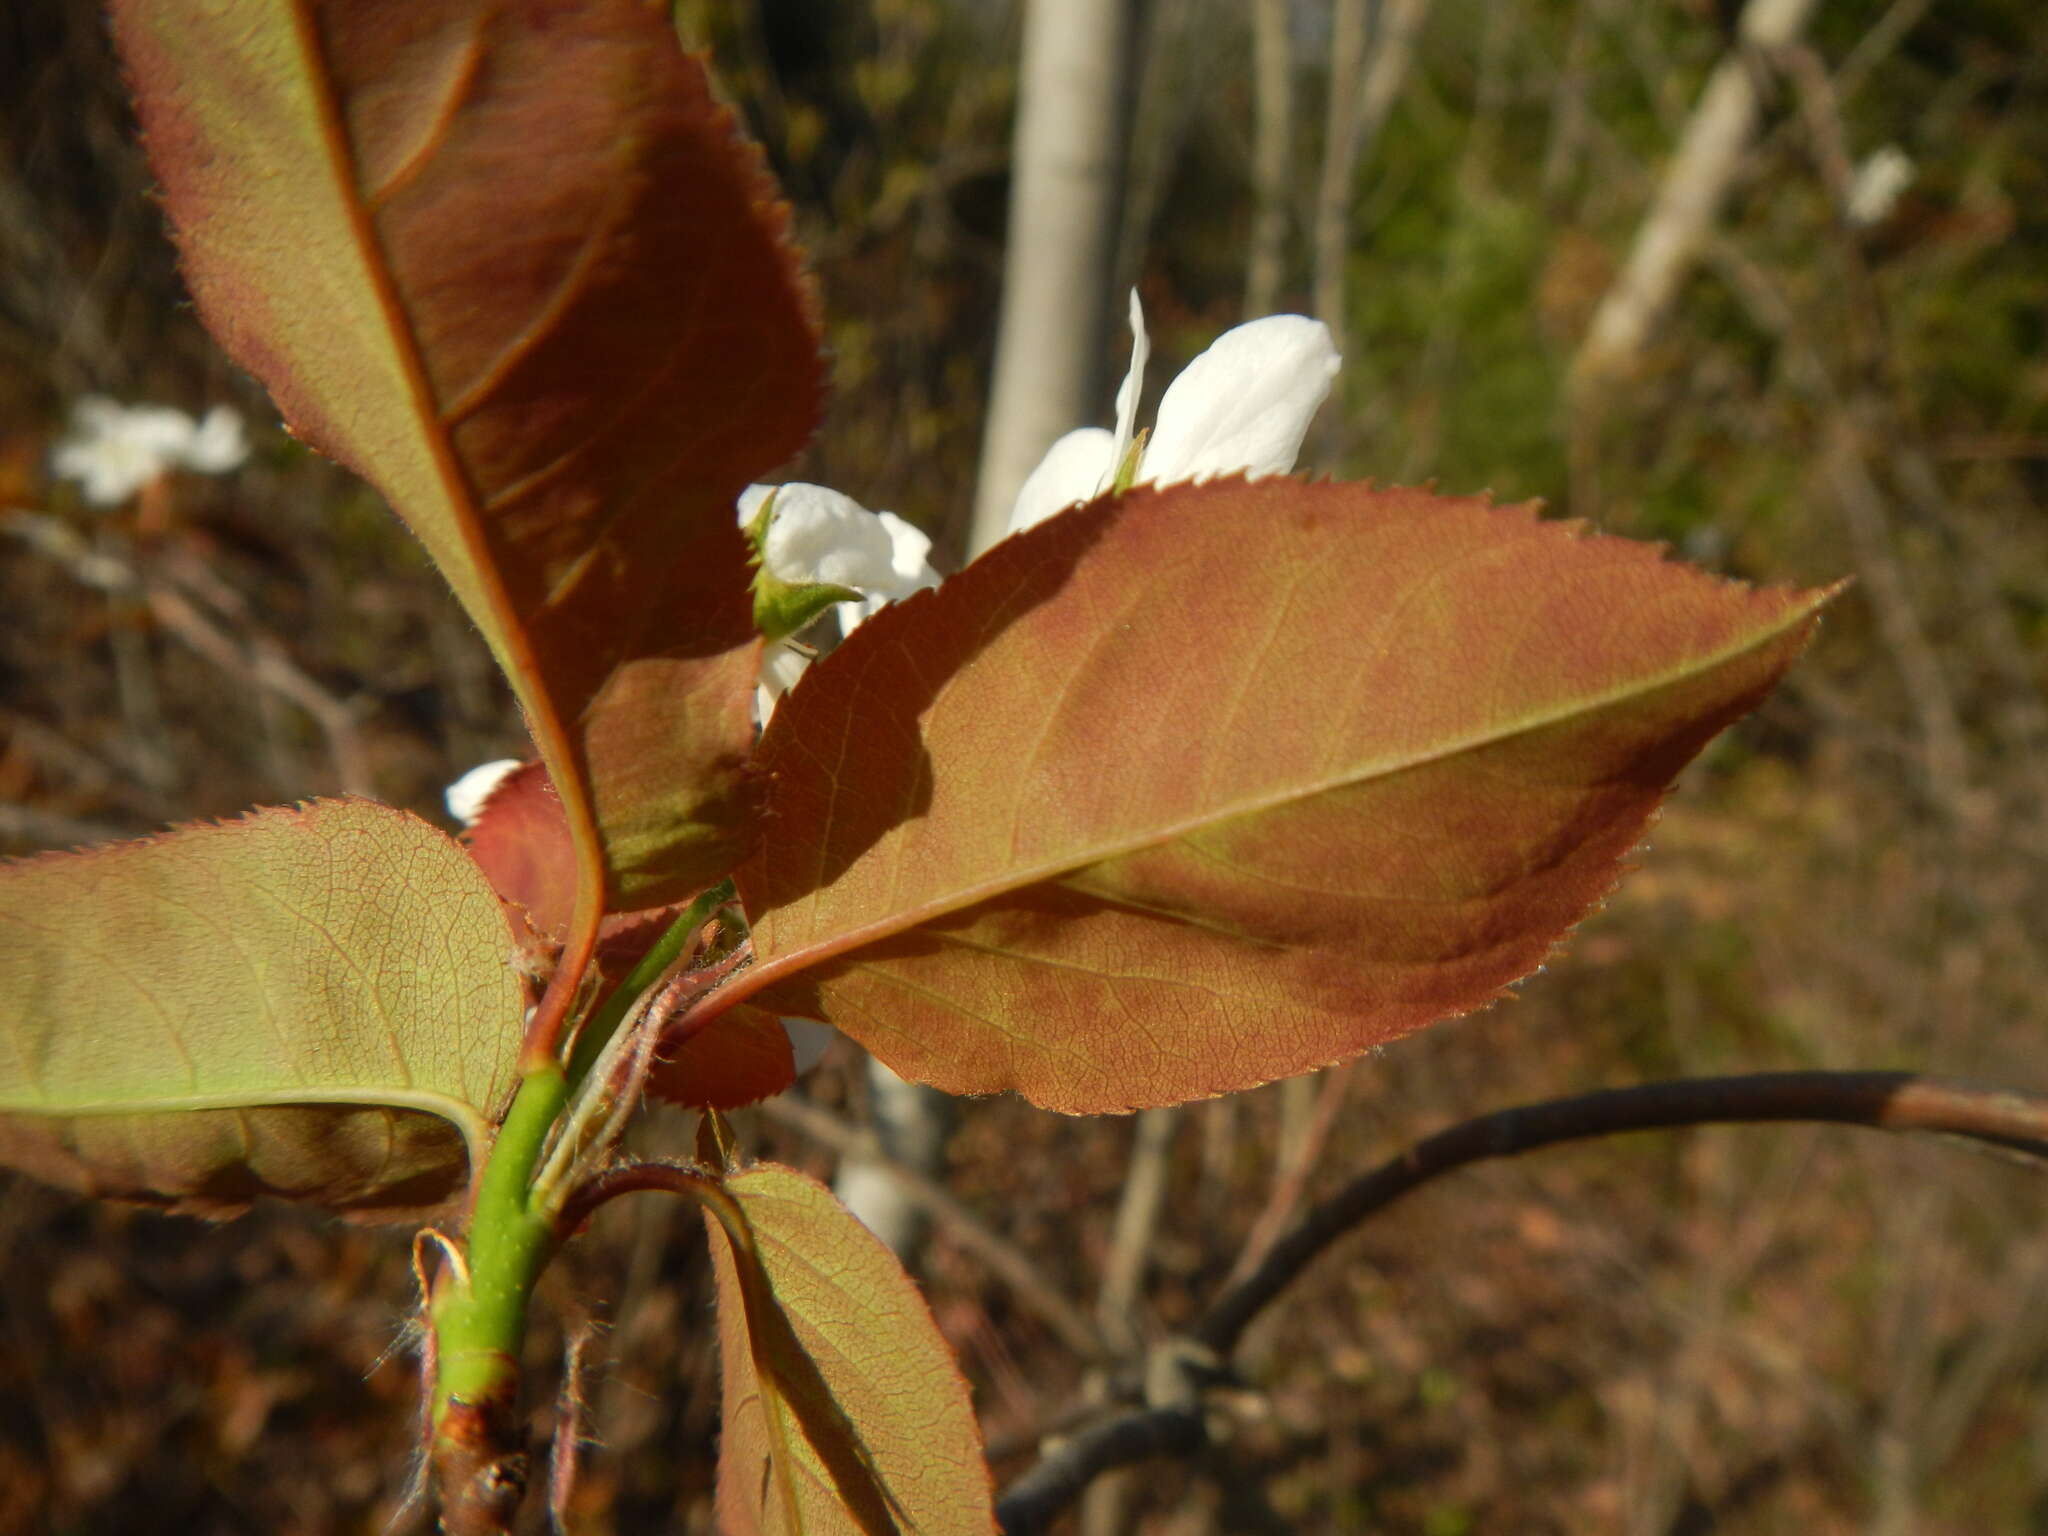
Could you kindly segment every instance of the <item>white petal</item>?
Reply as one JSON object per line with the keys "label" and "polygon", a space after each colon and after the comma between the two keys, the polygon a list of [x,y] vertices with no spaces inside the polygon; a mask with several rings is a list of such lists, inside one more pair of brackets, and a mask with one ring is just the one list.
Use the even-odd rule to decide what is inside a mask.
{"label": "white petal", "polygon": [[1115,467],[1113,434],[1097,426],[1073,430],[1057,440],[1021,487],[1009,519],[1008,531],[1013,534],[1035,525],[1068,506],[1094,499]]}
{"label": "white petal", "polygon": [[236,469],[246,460],[249,450],[242,419],[233,408],[223,405],[212,407],[198,424],[181,456],[187,467],[203,473],[220,474]]}
{"label": "white petal", "polygon": [[841,605],[835,610],[842,636],[848,635],[883,608],[918,591],[936,588],[942,580],[926,559],[932,542],[929,536],[892,512],[882,511],[875,515],[891,538],[893,578],[889,587],[872,589],[862,603]]}
{"label": "white petal", "polygon": [[760,505],[777,487],[763,484],[751,484],[741,493],[736,502],[737,522],[743,528],[751,522]]}
{"label": "white petal", "polygon": [[927,560],[933,543],[930,537],[914,525],[890,511],[882,511],[875,514],[891,540],[893,569],[898,588],[895,596],[900,598],[916,591],[938,587],[941,578]]}
{"label": "white petal", "polygon": [[1141,478],[1162,484],[1240,472],[1256,477],[1291,471],[1310,421],[1327,395],[1341,362],[1326,325],[1302,316],[1285,314],[1252,321],[1226,332],[1175,379],[1160,404],[1157,425],[1145,451]]}
{"label": "white petal", "polygon": [[521,766],[520,760],[508,758],[485,763],[471,769],[448,786],[443,794],[449,816],[466,827],[475,825],[486,802],[504,780]]}
{"label": "white petal", "polygon": [[182,412],[170,407],[136,406],[127,409],[109,437],[131,443],[139,449],[159,455],[166,465],[181,458],[188,450],[197,430],[196,423]]}
{"label": "white petal", "polygon": [[1096,489],[1097,494],[1108,489],[1121,466],[1134,436],[1136,412],[1142,395],[1144,374],[1149,358],[1149,339],[1137,290],[1134,286],[1129,293],[1128,320],[1133,340],[1131,363],[1116,397],[1117,417],[1114,440],[1108,468]]}
{"label": "white petal", "polygon": [[1916,167],[1910,157],[1894,142],[1877,150],[1857,167],[1847,195],[1845,211],[1848,223],[1857,228],[1868,228],[1886,221],[1915,177]]}
{"label": "white petal", "polygon": [[784,485],[775,499],[773,516],[764,542],[763,561],[774,576],[792,584],[828,583],[866,591],[890,587],[894,579],[892,539],[878,518],[850,498],[829,488],[797,482]]}
{"label": "white petal", "polygon": [[769,645],[764,651],[757,681],[755,707],[756,723],[765,726],[781,696],[796,684],[810,663],[810,653],[783,642]]}
{"label": "white petal", "polygon": [[112,506],[125,501],[164,471],[160,458],[119,440],[64,441],[52,452],[52,469],[57,477],[80,482],[86,502],[98,506]]}
{"label": "white petal", "polygon": [[796,684],[810,664],[810,653],[785,643],[778,643],[765,648],[760,671],[760,684],[770,692],[771,697],[778,697]]}

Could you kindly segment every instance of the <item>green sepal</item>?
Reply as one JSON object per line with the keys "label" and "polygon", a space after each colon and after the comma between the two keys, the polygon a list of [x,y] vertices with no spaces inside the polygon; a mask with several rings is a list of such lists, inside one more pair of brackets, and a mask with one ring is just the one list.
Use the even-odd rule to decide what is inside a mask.
{"label": "green sepal", "polygon": [[828,608],[840,603],[863,600],[864,594],[846,587],[828,583],[788,584],[773,576],[764,566],[757,569],[753,584],[755,624],[768,642],[773,643],[796,633],[814,621]]}
{"label": "green sepal", "polygon": [[1149,437],[1149,429],[1140,429],[1135,435],[1117,469],[1109,490],[1110,494],[1120,495],[1129,490],[1136,481],[1144,449]]}
{"label": "green sepal", "polygon": [[755,626],[771,645],[803,629],[837,603],[864,600],[864,593],[832,583],[788,583],[773,575],[765,561],[765,541],[781,486],[770,491],[743,530],[752,548],[755,570],[753,585]]}
{"label": "green sepal", "polygon": [[727,1173],[738,1172],[740,1158],[737,1141],[729,1120],[717,1108],[706,1108],[696,1131],[695,1160],[704,1167]]}

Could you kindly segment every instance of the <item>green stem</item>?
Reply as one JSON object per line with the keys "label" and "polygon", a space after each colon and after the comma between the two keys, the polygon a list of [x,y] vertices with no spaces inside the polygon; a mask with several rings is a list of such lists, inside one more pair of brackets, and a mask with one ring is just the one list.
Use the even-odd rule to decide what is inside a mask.
{"label": "green stem", "polygon": [[644,992],[666,971],[718,908],[733,900],[735,893],[730,880],[700,894],[668,928],[580,1030],[569,1058],[566,1077],[570,1090],[578,1088]]}
{"label": "green stem", "polygon": [[486,1162],[471,1220],[465,1275],[457,1274],[437,1290],[430,1312],[437,1345],[432,1417],[438,1427],[452,1400],[481,1406],[515,1395],[529,1296],[555,1245],[555,1222],[529,1200],[530,1181],[550,1131],[569,1098],[569,1082],[560,1066],[552,1063],[524,1076]]}
{"label": "green stem", "polygon": [[567,1063],[547,1058],[525,1072],[480,1173],[465,1253],[438,1285],[428,1310],[435,1343],[431,1414],[436,1433],[436,1466],[511,1465],[520,1368],[530,1295],[565,1230],[533,1185],[550,1137],[575,1092],[647,989],[669,968],[719,907],[733,898],[729,882],[699,896],[669,928],[581,1029]]}

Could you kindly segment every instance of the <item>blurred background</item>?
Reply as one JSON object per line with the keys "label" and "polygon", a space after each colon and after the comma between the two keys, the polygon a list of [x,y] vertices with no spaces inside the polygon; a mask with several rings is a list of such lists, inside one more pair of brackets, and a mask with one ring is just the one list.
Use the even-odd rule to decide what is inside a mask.
{"label": "blurred background", "polygon": [[[1517,1000],[1312,1079],[1137,1120],[1067,1121],[1007,1100],[963,1105],[938,1164],[951,1200],[913,1260],[974,1388],[1001,1479],[1090,1391],[1060,1306],[1124,1344],[1164,1335],[1213,1295],[1269,1202],[1290,1207],[1449,1120],[1527,1099],[1672,1075],[1815,1066],[1905,1068],[2048,1088],[2048,11],[2026,0],[1096,0],[1119,17],[1106,227],[1071,414],[1104,422],[1128,346],[1107,296],[1139,287],[1156,343],[1151,395],[1219,331],[1250,314],[1298,308],[1338,329],[1347,364],[1303,459],[1306,468],[1527,499],[1754,581],[1856,580],[1783,690],[1695,766],[1624,886]],[[1088,1532],[2026,1533],[2048,1529],[2048,1186],[2031,1170],[1931,1143],[1797,1127],[1628,1138],[1459,1174],[1369,1224],[1266,1319],[1201,1466],[1154,1465],[1091,1500]],[[434,817],[455,772],[522,747],[509,697],[435,573],[370,492],[286,439],[259,390],[220,358],[186,305],[94,6],[18,0],[0,10],[0,854],[26,855],[319,793],[364,792]],[[224,1227],[102,1207],[0,1174],[0,1533],[380,1531],[400,1506],[415,1441],[406,1236],[265,1209]],[[681,8],[787,188],[825,303],[837,389],[820,439],[792,470],[930,529],[946,569],[968,550],[1007,254],[1022,15],[1006,0],[770,0]],[[703,1244],[687,1211],[647,1200],[609,1208],[545,1292],[533,1351],[544,1386],[567,1333],[589,1333],[592,1450],[575,1505],[587,1532],[706,1531],[716,1397]],[[80,399],[94,395],[246,417],[250,459],[101,508],[50,469]],[[837,1045],[791,1106],[743,1118],[752,1148],[827,1176],[872,1109],[857,1052]],[[671,1111],[646,1144],[686,1148],[691,1126]]]}

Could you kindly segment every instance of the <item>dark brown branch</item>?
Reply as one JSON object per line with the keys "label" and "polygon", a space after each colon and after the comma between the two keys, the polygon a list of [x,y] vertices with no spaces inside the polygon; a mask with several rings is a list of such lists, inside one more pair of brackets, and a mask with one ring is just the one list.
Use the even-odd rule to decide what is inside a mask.
{"label": "dark brown branch", "polygon": [[[1597,1092],[1502,1110],[1449,1127],[1363,1175],[1309,1212],[1247,1279],[1226,1289],[1193,1330],[1193,1339],[1226,1358],[1254,1317],[1332,1244],[1366,1219],[1420,1186],[1459,1167],[1567,1142],[1628,1132],[1715,1124],[1821,1122],[1955,1136],[2048,1160],[2048,1096],[1948,1083],[1899,1072],[1846,1073],[1818,1071],[1691,1079]],[[1066,1441],[1015,1482],[997,1506],[1004,1536],[1042,1531],[1096,1474],[1157,1454],[1190,1454],[1202,1444],[1199,1418],[1184,1408],[1147,1408],[1120,1415]]]}
{"label": "dark brown branch", "polygon": [[1108,1420],[1059,1443],[1057,1448],[1011,1484],[998,1503],[997,1518],[1002,1536],[1025,1536],[1045,1530],[1078,1498],[1092,1479],[1103,1472],[1159,1456],[1193,1456],[1207,1443],[1200,1408],[1146,1408]]}
{"label": "dark brown branch", "polygon": [[1435,1177],[1472,1163],[1511,1156],[1568,1141],[1632,1132],[1721,1123],[1818,1122],[1957,1135],[2048,1158],[2048,1097],[1949,1084],[1900,1072],[1847,1073],[1815,1071],[1682,1080],[1609,1090],[1506,1109],[1455,1125],[1409,1148],[1315,1207],[1251,1276],[1216,1300],[1194,1332],[1197,1340],[1227,1356],[1255,1315],[1329,1246],[1358,1223]]}

